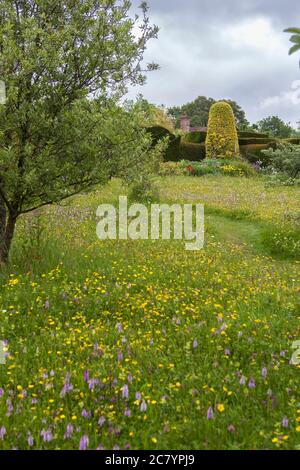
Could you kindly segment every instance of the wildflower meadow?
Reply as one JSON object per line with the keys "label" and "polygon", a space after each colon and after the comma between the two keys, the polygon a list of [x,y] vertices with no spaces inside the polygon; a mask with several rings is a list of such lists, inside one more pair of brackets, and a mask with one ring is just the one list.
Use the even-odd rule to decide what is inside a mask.
{"label": "wildflower meadow", "polygon": [[[300,428],[299,365],[292,365],[293,342],[300,338],[299,317],[299,261],[270,255],[269,248],[260,237],[262,223],[281,226],[284,211],[270,201],[285,201],[285,209],[296,210],[298,189],[290,188],[273,190],[256,181],[251,192],[248,181],[237,177],[232,185],[229,177],[208,177],[199,184],[195,179],[191,185],[189,177],[158,179],[161,194],[168,200],[191,198],[193,193],[204,191],[207,197],[206,242],[203,251],[185,252],[183,241],[100,241],[95,236],[96,207],[100,201],[114,202],[123,189],[119,181],[112,182],[107,188],[90,195],[76,196],[66,206],[47,208],[20,221],[13,257],[15,263],[1,277],[1,336],[5,341],[6,361],[1,367],[0,410],[1,420],[0,443],[2,449],[188,449],[296,449],[299,445]],[[28,226],[35,227],[35,239],[28,238]],[[218,194],[229,194],[220,201]]]}

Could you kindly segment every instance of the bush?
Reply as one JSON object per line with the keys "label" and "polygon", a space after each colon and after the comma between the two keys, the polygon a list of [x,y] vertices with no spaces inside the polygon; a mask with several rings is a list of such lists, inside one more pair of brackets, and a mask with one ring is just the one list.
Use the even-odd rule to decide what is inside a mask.
{"label": "bush", "polygon": [[285,139],[284,138],[283,143],[288,143],[298,145],[300,145],[300,137],[293,137]]}
{"label": "bush", "polygon": [[168,176],[181,175],[185,174],[185,170],[187,165],[186,162],[182,161],[178,162],[172,162],[168,161],[170,162],[164,162],[160,164],[159,173],[160,176]]}
{"label": "bush", "polygon": [[196,143],[200,144],[201,143],[205,143],[207,132],[203,131],[195,131],[197,132],[192,132],[185,134],[183,141],[185,142]]}
{"label": "bush", "polygon": [[170,139],[169,140],[169,144],[165,152],[164,157],[164,161],[172,161],[176,162],[180,160],[180,148],[181,136],[177,137],[172,135]]}
{"label": "bush", "polygon": [[238,131],[238,137],[241,138],[269,138],[268,134],[256,132],[254,131]]}
{"label": "bush", "polygon": [[200,162],[196,162],[191,165],[187,165],[185,169],[185,174],[196,176],[204,176],[210,174],[215,174],[219,173],[220,161],[215,159],[208,160],[210,159],[205,159],[204,161]]}
{"label": "bush", "polygon": [[205,157],[205,144],[198,144],[186,142],[181,142],[180,147],[180,159],[191,161],[200,161],[204,159]]}
{"label": "bush", "polygon": [[269,164],[270,160],[268,156],[263,153],[263,151],[273,147],[274,144],[254,144],[250,145],[245,145],[240,147],[241,155],[249,162],[253,164],[257,162],[258,161],[260,161],[262,166],[265,167]]}
{"label": "bush", "polygon": [[225,157],[233,157],[239,155],[239,146],[237,133],[234,114],[230,105],[225,102],[217,102],[210,108],[208,127],[206,141],[206,155],[208,158]]}
{"label": "bush", "polygon": [[274,139],[266,138],[258,138],[250,137],[246,138],[242,137],[244,138],[239,138],[239,143],[240,147],[244,145],[261,145],[275,143],[275,141]]}
{"label": "bush", "polygon": [[195,176],[202,176],[212,174],[221,174],[231,176],[244,176],[248,177],[257,175],[255,169],[246,161],[240,158],[229,158],[227,159],[205,159],[201,161],[183,160],[179,162],[165,162],[160,164],[159,175],[162,176],[182,175]]}
{"label": "bush", "polygon": [[296,179],[300,172],[300,145],[284,144],[279,144],[276,149],[271,149],[263,151],[263,153],[269,160],[269,167],[271,171],[273,170],[285,173],[289,178]]}
{"label": "bush", "polygon": [[152,182],[148,177],[144,175],[141,179],[133,184],[130,189],[129,194],[129,201],[133,203],[154,203],[159,202],[159,193],[156,187],[152,183]]}
{"label": "bush", "polygon": [[168,137],[169,139],[168,146],[163,155],[164,161],[180,161],[179,149],[180,145],[181,137],[177,137],[169,132],[169,130],[161,126],[152,126],[154,127],[147,128],[147,132],[151,134],[153,143],[153,147],[161,140]]}
{"label": "bush", "polygon": [[222,172],[224,175],[233,176],[244,176],[248,177],[257,175],[255,170],[248,162],[241,159],[234,159],[232,160],[226,164],[221,166],[220,168]]}

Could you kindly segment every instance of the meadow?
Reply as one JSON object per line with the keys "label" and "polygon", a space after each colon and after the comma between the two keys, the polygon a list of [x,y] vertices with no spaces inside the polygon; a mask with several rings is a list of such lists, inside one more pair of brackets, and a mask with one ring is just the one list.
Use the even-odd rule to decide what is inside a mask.
{"label": "meadow", "polygon": [[127,192],[118,179],[92,193],[77,196],[59,206],[49,206],[19,219],[10,265],[1,273],[0,300],[0,338],[6,341],[7,356],[5,364],[0,364],[0,449],[300,449],[300,413],[299,366],[291,364],[293,342],[300,339],[299,278],[299,231],[300,187],[268,186],[261,177],[253,178],[210,175],[199,178],[184,176],[156,178],[162,202],[204,202],[206,212],[204,250],[185,252],[183,241],[99,241],[96,236],[96,207],[103,202],[117,202],[118,196]]}

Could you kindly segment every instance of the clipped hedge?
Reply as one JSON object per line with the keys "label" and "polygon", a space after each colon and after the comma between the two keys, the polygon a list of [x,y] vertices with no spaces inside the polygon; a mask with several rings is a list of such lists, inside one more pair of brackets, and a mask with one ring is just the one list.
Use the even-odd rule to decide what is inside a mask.
{"label": "clipped hedge", "polygon": [[269,157],[267,157],[263,152],[262,154],[262,150],[266,150],[270,148],[275,148],[276,144],[274,141],[272,143],[264,144],[257,144],[245,145],[240,147],[241,153],[242,155],[248,162],[253,163],[257,162],[258,160],[262,162],[263,166],[266,166],[269,162]]}
{"label": "clipped hedge", "polygon": [[239,147],[238,138],[234,114],[230,105],[226,102],[217,102],[210,107],[209,117],[206,141],[206,158],[229,157],[239,156]]}
{"label": "clipped hedge", "polygon": [[238,137],[241,138],[269,138],[269,135],[264,133],[261,133],[253,131],[238,131]]}
{"label": "clipped hedge", "polygon": [[169,144],[164,156],[164,161],[168,161],[175,162],[180,161],[180,146],[181,138],[180,136],[178,137],[171,135],[169,142]]}
{"label": "clipped hedge", "polygon": [[157,143],[164,138],[169,137],[169,144],[165,152],[164,156],[164,161],[180,161],[179,150],[181,138],[174,135],[169,132],[169,130],[161,126],[152,126],[154,127],[146,128],[147,132],[151,134],[154,147]]}
{"label": "clipped hedge", "polygon": [[154,141],[158,142],[160,140],[165,137],[173,135],[169,132],[169,130],[161,126],[153,126],[146,129],[147,132],[150,133]]}
{"label": "clipped hedge", "polygon": [[196,143],[200,144],[205,142],[207,133],[206,131],[194,131],[184,135],[184,139],[183,137],[184,142]]}
{"label": "clipped hedge", "polygon": [[180,156],[180,160],[181,160],[194,161],[192,162],[199,161],[205,159],[205,144],[203,143],[200,144],[187,142],[182,141],[180,145],[180,150],[179,152]]}
{"label": "clipped hedge", "polygon": [[259,145],[270,144],[275,142],[274,139],[266,138],[249,138],[251,137],[246,138],[242,137],[244,138],[239,138],[239,144],[240,146],[247,145]]}
{"label": "clipped hedge", "polygon": [[300,137],[293,137],[285,139],[281,142],[288,143],[295,145],[300,145]]}

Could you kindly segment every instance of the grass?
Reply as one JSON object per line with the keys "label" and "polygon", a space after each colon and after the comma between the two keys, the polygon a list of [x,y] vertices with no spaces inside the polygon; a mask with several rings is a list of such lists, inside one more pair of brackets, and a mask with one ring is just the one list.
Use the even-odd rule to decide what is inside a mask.
{"label": "grass", "polygon": [[68,206],[47,208],[40,213],[20,220],[10,266],[1,276],[0,299],[0,337],[7,340],[9,355],[5,364],[0,365],[0,449],[77,449],[81,447],[109,449],[298,449],[300,442],[300,413],[299,366],[290,365],[293,341],[300,340],[299,315],[299,260],[271,256],[265,245],[264,232],[268,227],[294,227],[294,220],[287,222],[286,214],[299,213],[299,190],[295,188],[265,188],[262,180],[216,176],[202,178],[178,177],[159,179],[158,183],[163,201],[205,202],[207,211],[205,249],[198,252],[186,252],[181,241],[114,241],[100,242],[95,236],[95,208],[102,202],[114,202],[125,191],[116,180],[103,190],[73,198]]}

